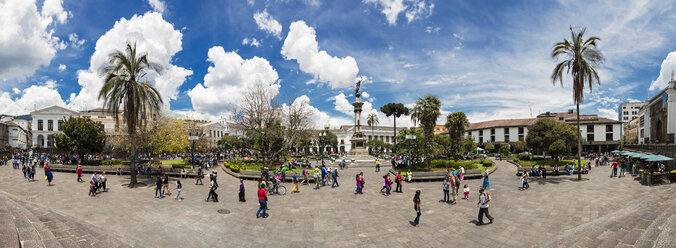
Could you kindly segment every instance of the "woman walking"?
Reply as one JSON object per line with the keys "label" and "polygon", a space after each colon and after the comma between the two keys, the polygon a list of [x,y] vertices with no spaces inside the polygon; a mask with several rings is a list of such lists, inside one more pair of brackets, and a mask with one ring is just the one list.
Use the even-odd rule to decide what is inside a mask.
{"label": "woman walking", "polygon": [[484,174],[483,185],[481,186],[485,189],[488,189],[490,186],[488,173],[486,171]]}
{"label": "woman walking", "polygon": [[420,226],[419,222],[421,214],[421,204],[420,195],[421,191],[419,190],[417,190],[415,194],[413,199],[414,205],[414,209],[416,212],[416,217],[413,223],[414,226]]}
{"label": "woman walking", "polygon": [[258,197],[260,206],[256,214],[257,218],[264,217],[262,218],[267,218],[268,214],[266,213],[267,205],[267,194],[264,185],[260,185],[258,191]]}
{"label": "woman walking", "polygon": [[459,178],[461,181],[464,180],[464,176],[465,170],[463,166],[460,166]]}
{"label": "woman walking", "polygon": [[175,198],[175,200],[177,200],[181,201],[184,199],[181,197],[182,185],[180,180],[177,180],[176,183],[176,188],[177,194]]}
{"label": "woman walking", "polygon": [[46,180],[48,181],[48,185],[51,186],[51,182],[53,178],[53,174],[51,170],[51,168],[47,167],[45,167]]}

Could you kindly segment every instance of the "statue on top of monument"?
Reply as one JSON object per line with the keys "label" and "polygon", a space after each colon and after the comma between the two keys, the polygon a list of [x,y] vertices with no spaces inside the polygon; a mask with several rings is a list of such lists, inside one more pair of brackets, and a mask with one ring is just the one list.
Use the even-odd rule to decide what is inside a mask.
{"label": "statue on top of monument", "polygon": [[357,80],[355,94],[356,97],[360,97],[360,93],[359,93],[361,81],[361,78],[358,82]]}

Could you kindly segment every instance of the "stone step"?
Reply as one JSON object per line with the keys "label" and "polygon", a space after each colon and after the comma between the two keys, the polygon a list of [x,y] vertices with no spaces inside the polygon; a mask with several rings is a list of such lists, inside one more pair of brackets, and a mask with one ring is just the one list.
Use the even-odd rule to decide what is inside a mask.
{"label": "stone step", "polygon": [[[0,224],[1,229],[3,225],[5,228],[14,230],[14,238],[17,244],[13,244],[5,245],[4,236],[0,236],[0,247],[44,247],[49,248],[72,247],[131,247],[128,243],[94,226],[84,223],[73,217],[65,216],[47,209],[30,204],[15,201],[6,196],[0,194],[0,218],[6,218],[11,217],[12,221],[4,222],[0,223],[12,223],[11,225],[4,225]],[[3,214],[2,206],[5,206],[9,214]],[[0,230],[0,235],[7,231]]]}

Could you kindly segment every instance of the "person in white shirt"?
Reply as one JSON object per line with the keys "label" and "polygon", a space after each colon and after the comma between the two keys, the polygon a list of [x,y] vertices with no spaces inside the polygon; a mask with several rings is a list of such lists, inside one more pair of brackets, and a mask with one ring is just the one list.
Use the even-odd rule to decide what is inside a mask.
{"label": "person in white shirt", "polygon": [[483,215],[485,214],[487,218],[488,218],[490,222],[488,224],[492,224],[494,218],[490,215],[488,210],[489,206],[489,203],[491,199],[489,194],[484,192],[485,191],[482,187],[479,191],[480,194],[479,201],[476,206],[481,210],[479,210],[478,221],[475,225],[485,225],[486,223],[483,222]]}

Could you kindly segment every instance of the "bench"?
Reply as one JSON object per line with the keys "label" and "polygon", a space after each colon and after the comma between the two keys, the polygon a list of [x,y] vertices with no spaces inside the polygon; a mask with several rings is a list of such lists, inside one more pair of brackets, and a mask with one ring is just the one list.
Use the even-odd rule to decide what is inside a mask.
{"label": "bench", "polygon": [[[531,167],[518,167],[517,170],[516,176],[521,176],[523,172],[524,168],[527,172],[531,173],[530,172]],[[554,168],[552,167],[545,167],[545,173],[549,176],[554,176],[555,174]],[[559,167],[559,175],[570,175],[570,173],[564,169],[566,168],[564,167]],[[574,171],[573,175],[578,174],[578,170],[577,167]],[[539,169],[537,166],[536,169]],[[583,173],[584,175],[584,171],[583,169]]]}
{"label": "bench", "polygon": [[[446,176],[447,171],[438,171],[436,172],[412,172],[411,181],[421,181],[425,182],[434,181],[443,181]],[[479,179],[483,177],[481,170],[478,169],[474,170],[465,170],[464,179]],[[394,175],[397,175],[397,172],[392,169],[389,172]],[[489,175],[493,171],[494,171],[496,167],[491,171],[489,171]],[[403,175],[405,173],[402,173],[402,177]]]}

